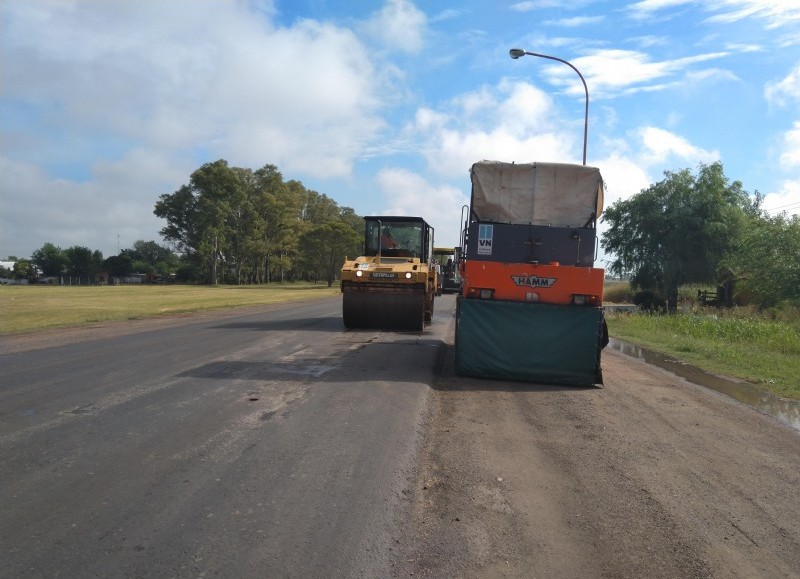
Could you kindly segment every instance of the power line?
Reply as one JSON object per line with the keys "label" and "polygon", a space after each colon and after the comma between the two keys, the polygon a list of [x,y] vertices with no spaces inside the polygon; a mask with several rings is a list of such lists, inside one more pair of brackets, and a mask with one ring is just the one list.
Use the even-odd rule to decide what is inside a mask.
{"label": "power line", "polygon": [[776,207],[767,210],[770,211],[778,209],[785,208],[793,206],[800,205],[800,201],[796,201],[796,202],[789,203],[789,204]]}
{"label": "power line", "polygon": [[767,213],[776,213],[790,210],[796,208],[800,209],[800,202],[794,202],[789,204],[776,207],[763,210]]}

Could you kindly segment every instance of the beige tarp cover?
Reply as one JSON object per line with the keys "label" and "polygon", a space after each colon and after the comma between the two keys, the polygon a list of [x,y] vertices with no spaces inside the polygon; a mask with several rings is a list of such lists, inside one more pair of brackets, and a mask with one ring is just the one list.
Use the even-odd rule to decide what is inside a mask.
{"label": "beige tarp cover", "polygon": [[582,165],[555,163],[537,163],[517,164],[495,161],[479,161],[472,166],[471,177],[473,188],[472,211],[478,220],[501,223],[581,227],[591,223],[600,216],[603,208],[603,182],[599,169]]}

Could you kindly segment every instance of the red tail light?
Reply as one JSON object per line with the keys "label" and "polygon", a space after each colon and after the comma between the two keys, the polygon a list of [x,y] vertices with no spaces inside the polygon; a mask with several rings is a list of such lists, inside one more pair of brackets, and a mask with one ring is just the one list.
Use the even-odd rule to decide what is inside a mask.
{"label": "red tail light", "polygon": [[488,288],[482,288],[470,287],[467,292],[467,298],[486,299],[493,299],[494,295],[494,289]]}

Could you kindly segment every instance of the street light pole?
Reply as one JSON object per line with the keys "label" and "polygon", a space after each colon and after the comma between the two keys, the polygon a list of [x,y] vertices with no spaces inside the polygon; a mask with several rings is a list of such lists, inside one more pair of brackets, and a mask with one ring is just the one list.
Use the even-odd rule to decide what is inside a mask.
{"label": "street light pole", "polygon": [[525,55],[533,56],[557,61],[566,64],[578,74],[585,90],[585,119],[584,130],[583,153],[583,165],[586,165],[587,138],[588,136],[588,121],[589,99],[588,89],[584,78],[578,69],[569,62],[560,58],[548,55],[526,51],[518,48],[509,50],[509,54],[512,59],[517,59]]}

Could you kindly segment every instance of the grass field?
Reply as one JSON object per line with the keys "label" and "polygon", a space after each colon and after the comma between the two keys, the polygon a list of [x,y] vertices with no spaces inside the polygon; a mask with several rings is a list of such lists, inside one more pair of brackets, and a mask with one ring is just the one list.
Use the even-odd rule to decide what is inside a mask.
{"label": "grass field", "polygon": [[274,284],[263,286],[192,286],[185,285],[67,286],[0,286],[0,334],[5,335],[51,328],[82,325],[100,322],[128,320],[289,301],[336,295],[340,292],[337,284],[330,288],[323,284]]}

